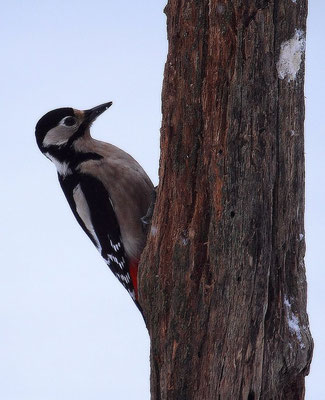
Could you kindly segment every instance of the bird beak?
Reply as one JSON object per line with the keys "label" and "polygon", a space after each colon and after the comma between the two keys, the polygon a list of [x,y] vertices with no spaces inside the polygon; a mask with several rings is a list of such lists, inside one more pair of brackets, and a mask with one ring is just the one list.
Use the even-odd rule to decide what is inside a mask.
{"label": "bird beak", "polygon": [[84,122],[87,122],[85,123],[90,124],[96,120],[96,118],[109,108],[112,104],[112,102],[108,102],[95,107],[91,109],[87,110],[84,111]]}

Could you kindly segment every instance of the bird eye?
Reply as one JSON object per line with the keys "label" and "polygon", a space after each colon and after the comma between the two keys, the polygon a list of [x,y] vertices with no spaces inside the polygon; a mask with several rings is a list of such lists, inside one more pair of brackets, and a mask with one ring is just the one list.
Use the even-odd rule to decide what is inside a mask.
{"label": "bird eye", "polygon": [[68,126],[72,126],[75,125],[76,121],[77,120],[73,117],[66,117],[63,122],[64,124],[64,125]]}

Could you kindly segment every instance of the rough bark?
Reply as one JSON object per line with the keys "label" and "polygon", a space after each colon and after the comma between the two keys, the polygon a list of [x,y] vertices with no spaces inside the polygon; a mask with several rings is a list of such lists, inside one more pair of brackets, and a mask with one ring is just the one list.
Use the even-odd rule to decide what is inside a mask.
{"label": "rough bark", "polygon": [[163,117],[161,138],[160,182],[155,210],[146,248],[142,257],[140,277],[140,302],[143,307],[151,340],[151,391],[153,400],[268,399],[298,400],[304,398],[304,377],[308,373],[313,347],[306,311],[306,299],[304,223],[304,59],[294,80],[280,79],[277,68],[282,43],[305,31],[307,0],[259,1],[169,0],[166,8],[169,48],[165,71],[162,97]]}

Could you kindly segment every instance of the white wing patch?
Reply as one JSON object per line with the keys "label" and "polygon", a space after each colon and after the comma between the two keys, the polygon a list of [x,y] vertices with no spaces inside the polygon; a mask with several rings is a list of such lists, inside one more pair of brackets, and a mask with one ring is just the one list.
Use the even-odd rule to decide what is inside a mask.
{"label": "white wing patch", "polygon": [[116,244],[113,243],[109,237],[108,236],[110,243],[110,244],[115,251],[118,251],[121,247],[121,243],[119,242]]}
{"label": "white wing patch", "polygon": [[116,274],[116,275],[120,281],[125,282],[128,284],[130,283],[131,279],[129,273],[124,274],[126,275],[118,274]]}
{"label": "white wing patch", "polygon": [[85,225],[87,229],[93,238],[95,242],[97,248],[100,253],[102,252],[102,249],[99,241],[95,231],[91,220],[90,211],[87,201],[83,192],[80,186],[80,184],[78,184],[73,190],[73,198],[75,202],[76,206],[76,210],[79,216]]}
{"label": "white wing patch", "polygon": [[52,161],[55,165],[59,174],[63,177],[64,177],[71,174],[72,172],[68,165],[68,163],[64,162],[62,163],[59,161],[54,157],[48,153],[45,153],[45,156]]}
{"label": "white wing patch", "polygon": [[120,262],[119,259],[113,255],[109,254],[107,256],[107,260],[106,260],[109,266],[112,260],[114,262],[118,265],[119,265],[120,268],[123,272],[123,270],[125,267],[125,260],[123,256]]}

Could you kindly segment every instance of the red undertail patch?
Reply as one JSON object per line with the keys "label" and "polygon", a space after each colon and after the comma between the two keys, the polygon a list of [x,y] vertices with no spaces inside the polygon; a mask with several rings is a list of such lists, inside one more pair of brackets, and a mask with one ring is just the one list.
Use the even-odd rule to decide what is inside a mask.
{"label": "red undertail patch", "polygon": [[138,287],[137,283],[138,265],[138,261],[136,260],[130,260],[129,269],[131,278],[135,292],[136,299],[138,299]]}

